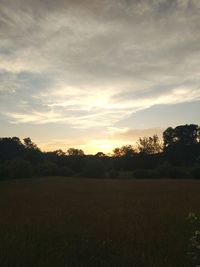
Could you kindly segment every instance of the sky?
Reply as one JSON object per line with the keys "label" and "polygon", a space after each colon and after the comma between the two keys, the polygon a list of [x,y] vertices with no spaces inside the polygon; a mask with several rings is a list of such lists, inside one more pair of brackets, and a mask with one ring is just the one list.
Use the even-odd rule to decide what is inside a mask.
{"label": "sky", "polygon": [[66,151],[70,146],[82,149],[87,153],[95,153],[99,151],[110,152],[116,147],[126,144],[135,144],[138,138],[155,134],[162,136],[163,130],[170,126],[193,123],[200,124],[200,0],[194,0],[15,0],[0,0],[0,132],[0,136],[17,136],[21,138],[30,137],[44,151],[60,149]]}

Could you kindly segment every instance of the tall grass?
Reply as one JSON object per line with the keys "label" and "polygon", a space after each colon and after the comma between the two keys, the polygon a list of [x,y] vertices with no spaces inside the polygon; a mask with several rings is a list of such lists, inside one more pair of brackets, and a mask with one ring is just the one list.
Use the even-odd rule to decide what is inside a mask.
{"label": "tall grass", "polygon": [[78,267],[95,266],[156,267],[192,267],[187,255],[189,232],[188,224],[185,219],[187,215],[191,210],[196,213],[200,212],[200,182],[185,180],[125,180],[115,179],[109,180],[62,178],[54,177],[55,178],[26,179],[0,182],[0,266],[5,267]]}

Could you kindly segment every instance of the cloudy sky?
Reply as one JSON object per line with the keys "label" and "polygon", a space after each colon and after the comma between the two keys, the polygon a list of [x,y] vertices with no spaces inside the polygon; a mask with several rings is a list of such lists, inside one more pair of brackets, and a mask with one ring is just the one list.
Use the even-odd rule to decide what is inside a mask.
{"label": "cloudy sky", "polygon": [[112,151],[113,147],[135,142],[139,136],[148,136],[154,133],[161,134],[165,127],[188,123],[200,123],[200,0],[55,0],[0,0],[0,136],[18,136],[22,138],[29,136],[44,150],[52,150],[58,148],[65,150],[69,147],[78,147],[89,153],[94,153],[98,151]]}

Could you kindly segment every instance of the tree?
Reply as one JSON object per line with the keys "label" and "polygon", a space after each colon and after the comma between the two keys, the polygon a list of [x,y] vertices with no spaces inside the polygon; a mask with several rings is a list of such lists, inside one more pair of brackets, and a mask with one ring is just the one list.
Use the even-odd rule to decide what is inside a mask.
{"label": "tree", "polygon": [[188,125],[181,125],[174,128],[170,127],[165,130],[163,134],[164,145],[164,149],[165,155],[169,161],[173,164],[178,165],[191,165],[196,161],[200,154],[199,143],[199,129],[198,125],[192,124]]}
{"label": "tree", "polygon": [[172,127],[168,127],[163,133],[163,136],[164,148],[172,146],[176,141],[176,135],[174,129]]}
{"label": "tree", "polygon": [[33,163],[34,165],[40,162],[41,162],[41,161],[43,157],[43,155],[41,151],[37,146],[36,144],[32,142],[32,140],[28,137],[22,140],[25,142],[23,142],[25,150],[23,154],[23,158],[24,158],[29,161]]}
{"label": "tree", "polygon": [[39,150],[39,149],[36,144],[32,142],[32,140],[28,137],[23,139],[25,148],[31,150]]}
{"label": "tree", "polygon": [[104,178],[106,173],[105,167],[103,163],[100,159],[92,159],[87,161],[85,167],[84,167],[82,175],[85,177],[92,178]]}
{"label": "tree", "polygon": [[23,153],[25,149],[24,145],[23,145],[18,137],[14,137],[10,138],[11,137],[7,138],[0,138],[0,159],[4,159],[3,160],[7,159],[11,159],[18,156],[22,153]]}
{"label": "tree", "polygon": [[115,148],[113,151],[113,156],[116,157],[132,157],[136,153],[132,145],[125,145],[120,148]]}
{"label": "tree", "polygon": [[62,157],[60,156],[65,156],[66,154],[63,150],[59,149],[52,152],[55,153],[57,156]]}
{"label": "tree", "polygon": [[158,136],[156,135],[151,136],[153,137],[147,137],[139,138],[138,143],[137,141],[137,146],[140,153],[152,154],[161,153],[162,151],[162,145],[160,141]]}
{"label": "tree", "polygon": [[40,175],[49,176],[54,175],[52,176],[56,175],[59,175],[59,172],[60,170],[57,164],[56,163],[49,160],[46,160],[37,165],[37,173]]}
{"label": "tree", "polygon": [[70,156],[83,156],[84,155],[84,151],[80,149],[73,148],[69,148],[67,151],[67,154]]}
{"label": "tree", "polygon": [[192,124],[190,125],[184,125],[178,126],[175,128],[175,132],[177,137],[177,141],[182,144],[185,145],[192,145],[197,143],[198,133],[198,125]]}
{"label": "tree", "polygon": [[33,168],[32,164],[28,161],[20,158],[15,158],[9,162],[9,166],[11,171],[12,178],[28,178],[32,176],[34,172],[33,173]]}
{"label": "tree", "polygon": [[107,157],[105,156],[107,155],[102,152],[97,152],[95,155],[95,157],[99,157],[97,158],[103,157]]}
{"label": "tree", "polygon": [[119,148],[115,148],[113,151],[113,156],[116,157],[121,157],[122,156],[121,151],[121,149]]}
{"label": "tree", "polygon": [[195,144],[199,141],[199,137],[200,131],[198,125],[192,124],[188,125],[181,125],[174,128],[170,127],[165,130],[163,134],[164,146],[166,148],[172,146],[176,144],[183,145],[191,145]]}

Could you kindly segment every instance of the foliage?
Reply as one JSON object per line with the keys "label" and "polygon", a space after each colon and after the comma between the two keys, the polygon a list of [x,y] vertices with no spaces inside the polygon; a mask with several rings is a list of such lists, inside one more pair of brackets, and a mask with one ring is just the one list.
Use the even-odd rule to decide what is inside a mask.
{"label": "foliage", "polygon": [[3,180],[7,179],[12,178],[11,175],[11,171],[8,165],[9,164],[0,164],[0,181]]}
{"label": "foliage", "polygon": [[70,148],[67,150],[67,154],[70,156],[83,156],[84,154],[83,150],[74,148]]}
{"label": "foliage", "polygon": [[33,173],[33,168],[32,164],[28,161],[20,158],[15,158],[8,163],[10,168],[11,177],[14,178],[28,178],[32,176],[33,176],[34,172]]}
{"label": "foliage", "polygon": [[191,177],[196,179],[200,179],[200,165],[196,165],[192,168],[191,173]]}
{"label": "foliage", "polygon": [[168,162],[164,162],[164,163],[160,165],[156,168],[150,169],[138,169],[133,172],[133,178],[153,179],[181,179],[188,178],[189,176],[187,169],[185,169],[178,167],[173,166],[169,163]]}
{"label": "foliage", "polygon": [[111,169],[108,174],[108,178],[114,179],[119,177],[119,172],[113,169]]}
{"label": "foliage", "polygon": [[59,149],[52,152],[55,153],[57,156],[62,157],[60,156],[65,156],[66,154],[63,150]]}
{"label": "foliage", "polygon": [[181,125],[174,128],[170,127],[165,130],[163,134],[164,146],[166,148],[172,146],[176,144],[187,145],[191,145],[196,144],[199,140],[199,135],[200,131],[199,126],[194,124],[189,124],[191,125]]}
{"label": "foliage", "polygon": [[166,161],[161,165],[156,168],[157,176],[160,178],[168,178],[183,179],[188,177],[188,173],[186,168],[185,170],[184,168],[171,165],[170,163]]}
{"label": "foliage", "polygon": [[151,137],[144,137],[139,139],[137,143],[137,149],[130,145],[126,145],[114,149],[112,155],[106,156],[103,152],[99,152],[95,155],[85,155],[83,150],[75,148],[69,148],[66,153],[60,149],[52,152],[42,152],[32,140],[28,137],[21,141],[18,137],[0,138],[0,175],[1,179],[13,178],[19,176],[12,173],[13,172],[11,163],[17,159],[21,158],[21,162],[17,161],[18,167],[14,167],[22,170],[24,166],[26,172],[34,173],[39,176],[46,175],[64,175],[62,176],[78,175],[83,172],[86,175],[100,178],[100,174],[104,177],[116,177],[115,172],[124,174],[129,172],[129,176],[151,178],[194,178],[199,179],[200,149],[200,130],[198,125],[193,124],[189,125],[181,125],[174,128],[170,127],[165,130],[163,134],[164,147],[163,152],[161,142],[156,134]]}
{"label": "foliage", "polygon": [[135,170],[133,173],[133,178],[148,179],[150,175],[150,170],[138,169],[139,170]]}
{"label": "foliage", "polygon": [[106,157],[106,154],[102,152],[97,152],[95,156],[98,157],[103,158],[101,157]]}
{"label": "foliage", "polygon": [[41,162],[43,163],[38,164],[37,169],[37,173],[40,175],[46,176],[57,175],[59,174],[59,169],[56,163],[49,161],[45,160],[47,161]]}
{"label": "foliage", "polygon": [[7,138],[0,138],[0,159],[3,160],[14,159],[12,158],[17,157],[21,155],[25,151],[25,147],[24,146],[18,137],[14,137],[10,138],[11,137]]}
{"label": "foliage", "polygon": [[25,148],[31,150],[39,150],[39,149],[36,144],[32,142],[32,140],[28,137],[24,139],[23,138]]}
{"label": "foliage", "polygon": [[139,169],[133,172],[133,178],[139,179],[137,178],[144,179],[153,179],[162,178],[159,173],[156,169]]}
{"label": "foliage", "polygon": [[188,217],[188,220],[192,228],[192,233],[189,242],[188,254],[190,257],[192,261],[195,265],[195,267],[196,267],[200,266],[200,217],[198,216],[194,213],[190,213]]}
{"label": "foliage", "polygon": [[116,157],[133,157],[135,154],[136,153],[132,145],[124,145],[126,146],[122,146],[121,148],[115,148],[113,151],[113,156]]}
{"label": "foliage", "polygon": [[66,166],[61,166],[63,167],[59,168],[58,175],[69,177],[70,177],[74,175],[74,171],[68,167]]}
{"label": "foliage", "polygon": [[153,135],[152,137],[147,137],[139,138],[138,142],[137,143],[138,151],[141,153],[152,154],[161,153],[162,151],[162,145],[157,135]]}
{"label": "foliage", "polygon": [[95,178],[104,178],[105,176],[106,170],[105,172],[105,167],[102,161],[98,159],[90,159],[92,160],[88,160],[86,164],[82,174],[84,177]]}

